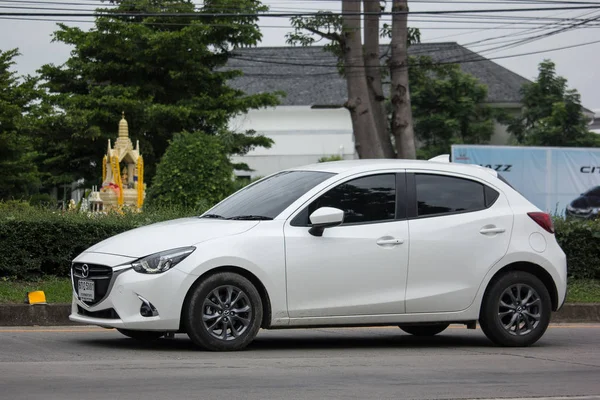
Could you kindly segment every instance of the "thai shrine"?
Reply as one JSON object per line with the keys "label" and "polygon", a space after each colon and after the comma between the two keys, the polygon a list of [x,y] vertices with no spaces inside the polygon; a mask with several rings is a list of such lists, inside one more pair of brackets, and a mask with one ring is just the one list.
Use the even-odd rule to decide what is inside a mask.
{"label": "thai shrine", "polygon": [[99,211],[120,210],[124,208],[141,209],[145,198],[145,184],[143,178],[143,158],[140,153],[138,140],[135,149],[129,135],[128,124],[123,113],[122,118],[119,123],[118,137],[113,148],[109,138],[107,152],[103,159],[102,168],[102,185],[98,192],[95,187],[89,198],[91,211]]}

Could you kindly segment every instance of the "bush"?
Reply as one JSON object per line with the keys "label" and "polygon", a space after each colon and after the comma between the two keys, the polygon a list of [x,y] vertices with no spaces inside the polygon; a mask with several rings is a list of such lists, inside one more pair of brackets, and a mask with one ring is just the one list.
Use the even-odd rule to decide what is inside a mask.
{"label": "bush", "polygon": [[333,155],[329,156],[321,157],[318,161],[319,163],[330,162],[339,161],[343,160],[343,157],[338,155]]}
{"label": "bush", "polygon": [[128,230],[156,222],[199,214],[196,210],[192,211],[179,208],[162,209],[151,212],[102,215],[73,212],[65,212],[28,206],[26,209],[0,207],[0,277],[15,279],[34,279],[45,275],[68,276],[71,261],[85,249],[107,238]]}
{"label": "bush", "polygon": [[233,186],[233,168],[227,156],[223,145],[218,137],[206,135],[198,132],[192,133],[185,132],[177,135],[170,144],[157,167],[157,171],[152,184],[147,193],[147,208],[170,206],[179,206],[187,208],[206,208],[218,202],[231,193]]}
{"label": "bush", "polygon": [[556,234],[557,240],[567,256],[568,270],[569,277],[579,279],[600,279],[600,219],[592,221],[568,220],[557,218],[555,221]]}

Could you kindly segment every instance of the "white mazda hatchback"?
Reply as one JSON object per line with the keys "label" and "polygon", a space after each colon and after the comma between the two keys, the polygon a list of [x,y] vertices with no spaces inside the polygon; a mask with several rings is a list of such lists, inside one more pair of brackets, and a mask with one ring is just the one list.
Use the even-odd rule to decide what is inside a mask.
{"label": "white mazda hatchback", "polygon": [[472,165],[402,160],[361,160],[322,163],[272,174],[231,195],[202,216],[159,223],[125,232],[94,245],[72,261],[73,296],[71,321],[113,328],[134,339],[148,340],[174,333],[187,333],[194,343],[209,350],[240,350],[249,344],[260,330],[302,327],[395,325],[410,334],[422,336],[436,335],[455,322],[474,329],[478,323],[492,342],[504,346],[526,346],[534,343],[545,333],[553,311],[560,309],[566,297],[566,258],[555,238],[552,220],[513,189],[493,170]]}

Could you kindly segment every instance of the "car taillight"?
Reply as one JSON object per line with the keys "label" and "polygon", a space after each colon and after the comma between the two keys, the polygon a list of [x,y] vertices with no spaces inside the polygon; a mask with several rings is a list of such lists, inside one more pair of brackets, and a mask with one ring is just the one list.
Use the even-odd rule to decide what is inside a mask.
{"label": "car taillight", "polygon": [[540,212],[531,212],[527,214],[537,223],[537,224],[550,233],[553,234],[555,233],[553,221],[551,217],[548,213]]}

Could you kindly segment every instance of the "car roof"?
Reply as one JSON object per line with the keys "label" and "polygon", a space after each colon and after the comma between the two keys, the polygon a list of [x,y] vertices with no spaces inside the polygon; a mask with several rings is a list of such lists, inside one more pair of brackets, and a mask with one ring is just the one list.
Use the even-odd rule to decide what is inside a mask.
{"label": "car roof", "polygon": [[463,164],[443,162],[419,160],[393,159],[360,159],[356,160],[345,160],[317,163],[289,169],[299,171],[312,171],[325,172],[337,174],[348,174],[386,169],[419,169],[435,171],[443,171],[459,173],[483,177],[491,175],[497,177],[497,172],[492,169],[473,164]]}

